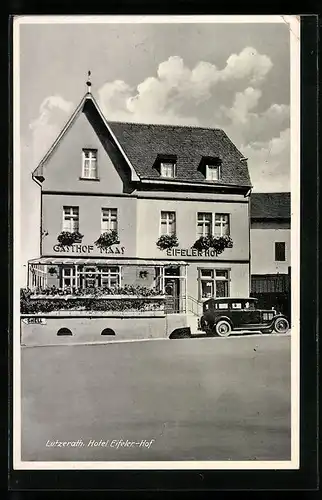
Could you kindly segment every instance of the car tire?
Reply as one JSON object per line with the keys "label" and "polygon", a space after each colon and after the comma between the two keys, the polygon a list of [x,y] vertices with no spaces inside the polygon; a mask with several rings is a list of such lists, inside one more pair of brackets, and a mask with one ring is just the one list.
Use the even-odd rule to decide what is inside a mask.
{"label": "car tire", "polygon": [[277,318],[274,323],[274,330],[276,333],[283,334],[287,333],[290,327],[289,323],[287,319],[283,317],[279,318]]}
{"label": "car tire", "polygon": [[230,324],[228,321],[224,320],[219,320],[214,326],[214,332],[216,336],[223,337],[228,337],[231,333],[232,329]]}

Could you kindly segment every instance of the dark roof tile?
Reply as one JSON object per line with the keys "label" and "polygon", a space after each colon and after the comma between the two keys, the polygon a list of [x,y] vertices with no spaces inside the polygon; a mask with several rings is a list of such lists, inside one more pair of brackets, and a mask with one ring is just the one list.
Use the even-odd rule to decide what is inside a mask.
{"label": "dark roof tile", "polygon": [[289,192],[280,192],[278,193],[252,193],[250,201],[251,213],[251,219],[281,219],[290,218],[291,214],[291,197]]}
{"label": "dark roof tile", "polygon": [[251,183],[246,161],[239,161],[243,156],[227,136],[223,130],[197,127],[115,122],[108,122],[117,139],[139,176],[145,179],[160,179],[157,169],[153,168],[157,155],[177,155],[176,179],[194,182],[205,182],[205,177],[198,168],[203,156],[219,157],[222,161],[220,184],[226,184],[251,187]]}

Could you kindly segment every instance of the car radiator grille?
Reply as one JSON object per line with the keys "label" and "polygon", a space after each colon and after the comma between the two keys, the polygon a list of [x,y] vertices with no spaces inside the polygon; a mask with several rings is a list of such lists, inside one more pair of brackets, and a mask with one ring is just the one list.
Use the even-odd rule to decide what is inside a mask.
{"label": "car radiator grille", "polygon": [[265,321],[272,320],[274,316],[274,313],[268,312],[267,313],[263,313],[263,320]]}

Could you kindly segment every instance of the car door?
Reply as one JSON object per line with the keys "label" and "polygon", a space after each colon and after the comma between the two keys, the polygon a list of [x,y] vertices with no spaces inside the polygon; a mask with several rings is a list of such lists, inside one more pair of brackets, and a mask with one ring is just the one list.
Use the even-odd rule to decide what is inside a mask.
{"label": "car door", "polygon": [[237,328],[244,329],[252,328],[259,324],[261,321],[260,315],[260,311],[252,308],[250,303],[246,301],[233,301],[231,304],[231,313],[235,327]]}
{"label": "car door", "polygon": [[256,309],[253,303],[251,302],[245,301],[243,304],[243,309],[242,313],[243,317],[243,324],[246,329],[249,328],[255,328],[262,323],[261,312],[260,310]]}

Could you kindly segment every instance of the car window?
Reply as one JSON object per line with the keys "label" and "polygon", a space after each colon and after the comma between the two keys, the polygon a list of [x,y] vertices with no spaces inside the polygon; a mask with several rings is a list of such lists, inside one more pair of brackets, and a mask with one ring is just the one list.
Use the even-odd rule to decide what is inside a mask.
{"label": "car window", "polygon": [[242,309],[242,304],[239,302],[234,303],[230,304],[232,305],[232,309]]}
{"label": "car window", "polygon": [[218,303],[218,308],[221,309],[228,309],[228,303]]}

